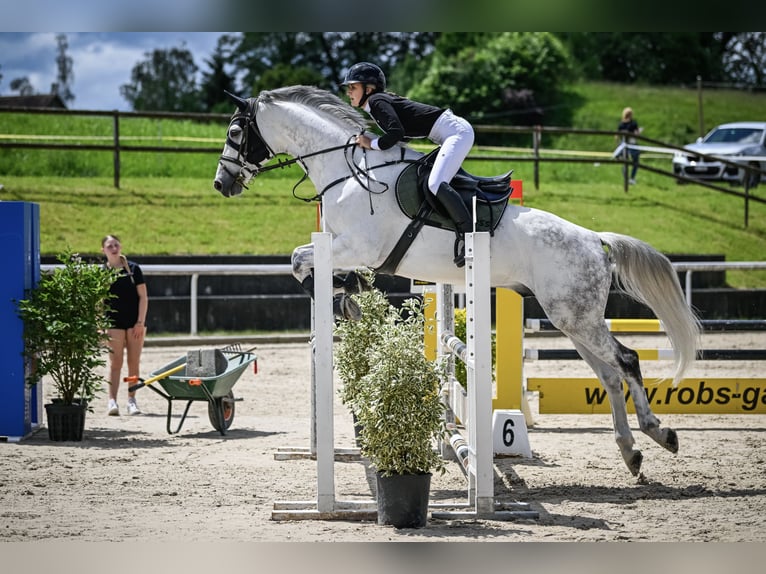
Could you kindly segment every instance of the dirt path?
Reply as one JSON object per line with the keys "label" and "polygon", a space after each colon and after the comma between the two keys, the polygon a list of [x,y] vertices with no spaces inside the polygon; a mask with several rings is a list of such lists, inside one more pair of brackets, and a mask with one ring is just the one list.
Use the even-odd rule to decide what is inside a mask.
{"label": "dirt path", "polygon": [[[309,460],[275,460],[274,453],[282,447],[308,447],[310,438],[310,350],[307,343],[258,346],[258,375],[248,369],[235,386],[236,416],[228,435],[223,437],[211,427],[205,402],[194,403],[179,435],[165,432],[167,401],[145,388],[138,393],[143,416],[107,417],[104,398],[87,417],[83,443],[51,443],[45,430],[17,443],[0,444],[0,530],[4,542],[52,540],[95,541],[376,541],[766,541],[766,415],[664,415],[659,418],[679,433],[680,452],[673,456],[640,433],[632,417],[638,446],[644,453],[643,480],[632,477],[623,464],[613,438],[610,415],[549,415],[536,413],[537,399],[531,396],[535,424],[529,431],[533,459],[499,458],[495,461],[497,500],[523,501],[539,512],[539,519],[504,522],[481,520],[430,520],[425,529],[400,531],[371,522],[275,521],[270,517],[276,500],[316,500],[316,463]],[[336,496],[341,499],[372,500],[370,470],[361,462],[335,463]],[[764,362],[698,362],[693,373],[703,376],[764,376]],[[450,463],[446,474],[433,479],[432,496],[441,500],[465,500],[467,483],[457,463]],[[591,376],[581,361],[545,361],[525,365],[526,376]],[[709,336],[705,348],[764,348],[764,333]],[[144,356],[145,372],[157,369],[190,350],[185,347],[147,347]],[[353,447],[353,429],[348,411],[336,401],[335,414],[336,447]],[[644,363],[645,376],[669,374],[668,362]],[[622,339],[639,347],[664,346],[659,336]],[[529,345],[556,347],[565,346],[556,338],[529,339]]]}

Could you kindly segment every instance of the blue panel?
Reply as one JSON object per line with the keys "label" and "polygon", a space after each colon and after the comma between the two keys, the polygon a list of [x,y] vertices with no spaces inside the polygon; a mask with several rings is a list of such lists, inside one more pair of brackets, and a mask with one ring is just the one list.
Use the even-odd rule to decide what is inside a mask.
{"label": "blue panel", "polygon": [[19,438],[31,433],[32,426],[41,423],[42,384],[31,390],[25,384],[25,363],[23,357],[23,324],[17,314],[17,301],[24,298],[27,290],[36,285],[40,274],[39,241],[39,205],[27,202],[0,202],[0,268],[4,272],[0,285],[0,437]]}

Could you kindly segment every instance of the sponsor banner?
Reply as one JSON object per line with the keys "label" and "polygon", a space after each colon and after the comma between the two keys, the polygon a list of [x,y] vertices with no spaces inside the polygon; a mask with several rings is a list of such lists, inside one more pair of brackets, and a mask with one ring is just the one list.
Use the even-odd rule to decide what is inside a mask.
{"label": "sponsor banner", "polygon": [[[685,414],[766,414],[766,379],[750,378],[685,378],[675,388],[670,379],[659,380],[645,379],[644,385],[649,403],[654,413]],[[598,380],[594,378],[527,378],[527,391],[540,391],[539,410],[540,414],[607,414],[611,412],[606,392]],[[623,395],[629,413],[636,413],[627,385],[623,383]]]}

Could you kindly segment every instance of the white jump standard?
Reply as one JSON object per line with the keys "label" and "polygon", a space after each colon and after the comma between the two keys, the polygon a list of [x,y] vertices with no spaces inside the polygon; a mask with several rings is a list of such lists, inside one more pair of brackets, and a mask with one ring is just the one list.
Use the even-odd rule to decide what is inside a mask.
{"label": "white jump standard", "polygon": [[467,376],[467,392],[463,394],[461,386],[454,379],[447,382],[448,421],[454,421],[456,415],[466,427],[468,438],[452,435],[450,442],[468,477],[468,504],[462,510],[446,510],[457,505],[446,504],[443,511],[432,510],[432,518],[482,518],[496,520],[509,520],[521,518],[539,518],[539,513],[530,509],[528,504],[515,502],[504,505],[496,503],[494,493],[494,453],[492,435],[492,379],[491,326],[489,233],[468,233],[465,240],[466,342],[461,341],[453,334],[454,316],[452,289],[443,287],[437,291],[437,338],[442,356],[447,350],[465,363]]}

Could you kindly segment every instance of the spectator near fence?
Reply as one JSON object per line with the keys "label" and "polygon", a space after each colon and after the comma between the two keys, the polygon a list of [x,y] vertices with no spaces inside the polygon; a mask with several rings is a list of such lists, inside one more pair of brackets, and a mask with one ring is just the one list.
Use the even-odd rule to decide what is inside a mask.
{"label": "spectator near fence", "polygon": [[[623,109],[621,120],[617,129],[621,132],[627,132],[631,134],[638,135],[644,130],[640,128],[633,116],[633,110],[629,106]],[[631,171],[629,181],[630,184],[636,184],[636,176],[639,164],[640,151],[634,148],[637,142],[635,137],[627,137],[627,152],[631,160]],[[623,166],[623,176],[626,172],[628,166]]]}

